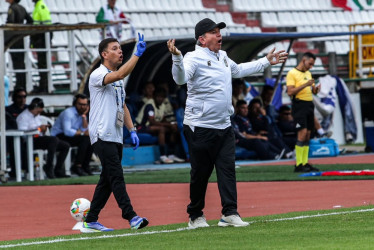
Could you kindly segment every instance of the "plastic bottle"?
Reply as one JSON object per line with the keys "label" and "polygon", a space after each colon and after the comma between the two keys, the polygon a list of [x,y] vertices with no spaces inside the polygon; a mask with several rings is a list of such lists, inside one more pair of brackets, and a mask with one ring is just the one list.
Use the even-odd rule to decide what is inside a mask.
{"label": "plastic bottle", "polygon": [[40,175],[40,171],[39,158],[37,155],[35,158],[34,164],[35,168],[35,180],[39,180],[40,178],[39,179]]}

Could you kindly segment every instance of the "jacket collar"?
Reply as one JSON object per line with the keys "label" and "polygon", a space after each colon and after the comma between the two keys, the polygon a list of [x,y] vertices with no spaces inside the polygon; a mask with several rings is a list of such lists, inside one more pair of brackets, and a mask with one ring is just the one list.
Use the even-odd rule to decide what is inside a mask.
{"label": "jacket collar", "polygon": [[208,54],[215,57],[215,58],[219,58],[220,56],[220,50],[218,53],[214,53],[216,52],[210,50],[210,49],[206,47],[202,47],[198,45],[195,45],[195,50],[203,51]]}

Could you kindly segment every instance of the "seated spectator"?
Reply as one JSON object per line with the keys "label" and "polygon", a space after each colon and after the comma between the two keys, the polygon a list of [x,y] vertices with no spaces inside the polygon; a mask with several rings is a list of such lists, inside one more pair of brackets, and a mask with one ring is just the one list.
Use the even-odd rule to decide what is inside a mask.
{"label": "seated spectator", "polygon": [[143,95],[142,94],[142,99],[143,105],[153,98],[153,95],[155,90],[155,86],[153,82],[147,82],[144,87],[142,91]]}
{"label": "seated spectator", "polygon": [[[40,115],[42,113],[44,106],[42,99],[38,98],[34,98],[31,102],[27,109],[20,113],[16,120],[17,124],[19,130],[37,130],[40,132],[33,139],[34,149],[42,149],[48,151],[46,164],[43,167],[43,169],[49,179],[52,179],[56,177],[70,177],[65,174],[63,165],[69,150],[69,144],[61,140],[54,136],[46,136],[45,134],[50,125],[46,124],[41,124]],[[53,168],[53,163],[56,152],[58,152],[55,168]]]}
{"label": "seated spectator", "polygon": [[18,88],[16,89],[15,89],[12,95],[12,101],[13,103],[5,108],[6,114],[6,129],[18,129],[16,120],[17,116],[27,108],[26,101],[27,93],[26,95],[26,90],[23,88]]}
{"label": "seated spectator", "polygon": [[[138,123],[137,129],[139,133],[149,133],[158,136],[158,141],[160,149],[160,161],[164,163],[183,162],[184,160],[174,155],[173,153],[178,136],[178,131],[176,122],[167,122],[164,115],[165,113],[165,106],[163,102],[166,97],[166,91],[162,88],[157,88],[154,93],[154,97],[146,103],[144,105],[141,109],[136,119],[137,125]],[[169,140],[169,148],[167,148],[166,141],[167,137]],[[170,153],[169,157],[166,153]]]}
{"label": "seated spectator", "polygon": [[57,136],[61,140],[67,142],[70,146],[74,146],[78,147],[78,152],[75,161],[70,171],[80,176],[92,175],[89,164],[93,153],[93,149],[91,145],[88,130],[88,126],[87,115],[89,110],[88,99],[86,95],[82,94],[77,94],[74,98],[73,102],[73,106],[68,108],[61,113],[58,117],[52,128],[51,133],[52,136]]}
{"label": "seated spectator", "polygon": [[275,107],[272,103],[272,99],[274,94],[274,87],[273,87],[269,85],[264,85],[261,93],[260,96],[255,97],[255,98],[259,98],[261,102],[261,104],[265,110],[266,111],[266,115],[271,118],[271,121],[275,123],[278,117],[278,113]]}
{"label": "seated spectator", "polygon": [[296,144],[297,138],[297,132],[296,125],[292,116],[291,106],[287,105],[282,105],[279,110],[279,113],[277,125],[283,136],[284,141],[290,149],[294,150]]}
{"label": "seated spectator", "polygon": [[[19,114],[27,108],[26,101],[27,94],[25,89],[21,87],[14,89],[12,96],[12,101],[13,103],[5,108],[6,118],[6,130],[17,130],[18,128],[16,120]],[[6,139],[7,146],[7,150],[9,154],[10,158],[10,162],[11,172],[9,173],[10,177],[15,177],[15,163],[13,139],[14,138],[8,137]],[[21,161],[22,169],[27,170],[27,160],[26,153],[27,155],[26,146],[26,141],[21,137],[21,156],[22,154]]]}
{"label": "seated spectator", "polygon": [[175,102],[169,93],[169,85],[167,82],[163,82],[158,85],[158,87],[163,88],[166,92],[166,98],[165,98],[163,103],[165,106],[164,117],[165,115],[165,120],[169,122],[176,122],[176,116],[175,116],[173,104],[176,106]]}
{"label": "seated spectator", "polygon": [[236,107],[236,104],[238,100],[244,100],[245,96],[244,91],[244,86],[245,88],[244,82],[240,79],[233,79],[232,84],[232,99],[233,107]]}
{"label": "seated spectator", "polygon": [[248,107],[249,109],[249,113],[248,117],[253,127],[253,129],[256,133],[261,135],[267,137],[270,142],[280,150],[285,150],[285,158],[291,158],[293,154],[291,150],[284,142],[282,138],[278,133],[278,129],[275,123],[272,123],[270,118],[266,114],[266,110],[262,107],[260,99],[254,98],[250,103]]}
{"label": "seated spectator", "polygon": [[265,160],[280,159],[282,156],[282,150],[280,150],[269,142],[267,137],[261,135],[254,132],[251,124],[248,118],[248,108],[247,103],[243,100],[238,100],[236,108],[237,112],[232,120],[232,124],[234,129],[237,145],[248,150],[255,151],[257,155],[261,160]]}
{"label": "seated spectator", "polygon": [[[146,103],[153,98],[153,95],[155,90],[155,86],[153,82],[146,82],[143,88],[142,89],[142,94],[140,97],[136,94],[130,94],[133,96],[132,101],[135,106],[136,110],[135,111],[136,115],[138,112],[144,105]],[[135,98],[133,97],[136,96]]]}

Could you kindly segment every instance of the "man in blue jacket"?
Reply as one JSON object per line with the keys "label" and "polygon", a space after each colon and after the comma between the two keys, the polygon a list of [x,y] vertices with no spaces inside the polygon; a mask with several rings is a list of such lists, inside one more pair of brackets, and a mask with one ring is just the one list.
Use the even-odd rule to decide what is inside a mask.
{"label": "man in blue jacket", "polygon": [[86,95],[82,94],[77,94],[74,98],[72,107],[68,108],[61,113],[54,124],[52,128],[51,135],[56,136],[60,139],[70,144],[70,146],[78,146],[78,152],[76,157],[75,162],[71,169],[72,172],[80,176],[92,175],[89,165],[92,156],[93,150],[90,142],[88,130],[88,125],[87,114],[89,110],[88,99]]}

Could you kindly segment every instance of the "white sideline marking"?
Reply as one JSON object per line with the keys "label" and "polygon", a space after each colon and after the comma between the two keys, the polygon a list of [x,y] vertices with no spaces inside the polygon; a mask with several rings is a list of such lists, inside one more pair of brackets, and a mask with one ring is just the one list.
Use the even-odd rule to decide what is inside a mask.
{"label": "white sideline marking", "polygon": [[[104,235],[92,237],[84,237],[68,239],[58,239],[45,241],[41,241],[21,243],[16,244],[4,245],[0,245],[0,248],[8,248],[24,246],[37,245],[48,244],[62,242],[67,242],[85,240],[112,238],[125,237],[143,235],[148,235],[166,233],[181,232],[179,231],[192,230],[187,227],[183,227],[185,228],[181,228],[173,230],[150,231],[135,233],[130,233],[114,235]],[[285,218],[267,220],[250,222],[250,224],[261,222],[272,222],[285,221],[302,219],[319,217],[335,215],[347,214],[363,212],[369,212],[374,211],[374,208],[370,209],[364,209],[351,211],[335,212],[322,214],[310,215],[300,216]]]}
{"label": "white sideline marking", "polygon": [[[349,214],[353,213],[366,212],[374,211],[374,208],[370,209],[366,209],[351,211],[335,212],[323,214],[310,215],[293,217],[287,218],[273,219],[269,220],[259,221],[258,222],[273,222],[282,221],[295,220],[309,218],[320,217],[334,215]],[[252,222],[252,223],[256,223],[257,222]]]}
{"label": "white sideline marking", "polygon": [[0,248],[7,248],[23,246],[37,245],[54,243],[63,242],[77,241],[84,240],[100,239],[107,238],[111,238],[126,237],[130,236],[147,235],[163,233],[169,233],[190,230],[188,227],[184,227],[186,228],[181,228],[173,230],[150,231],[149,231],[137,233],[130,233],[114,235],[104,235],[93,237],[84,237],[68,239],[59,239],[43,241],[29,242],[25,243],[21,243],[9,245],[0,245]]}

